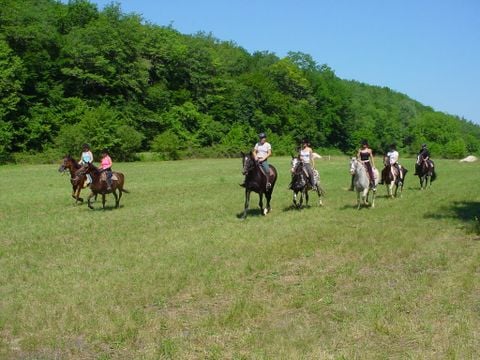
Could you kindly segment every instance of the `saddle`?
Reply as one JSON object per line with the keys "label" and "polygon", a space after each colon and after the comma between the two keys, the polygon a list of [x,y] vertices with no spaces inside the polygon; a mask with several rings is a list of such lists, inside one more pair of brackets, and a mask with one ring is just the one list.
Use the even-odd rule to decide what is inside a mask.
{"label": "saddle", "polygon": [[[107,174],[106,172],[102,172],[100,175],[100,181],[105,182],[107,181]],[[114,172],[112,172],[112,175],[111,180],[114,181],[118,181],[118,178]]]}

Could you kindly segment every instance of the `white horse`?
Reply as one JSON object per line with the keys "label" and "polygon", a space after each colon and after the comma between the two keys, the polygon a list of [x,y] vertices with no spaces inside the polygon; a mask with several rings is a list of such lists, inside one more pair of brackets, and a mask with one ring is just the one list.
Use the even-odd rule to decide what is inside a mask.
{"label": "white horse", "polygon": [[357,194],[357,208],[360,209],[362,202],[364,206],[369,206],[368,198],[370,191],[372,192],[371,207],[374,208],[375,204],[376,186],[378,185],[379,179],[379,174],[377,169],[373,167],[374,179],[374,186],[370,188],[370,183],[366,168],[361,161],[357,160],[356,158],[352,158],[350,164],[350,172],[354,177],[353,184],[354,182],[354,188]]}

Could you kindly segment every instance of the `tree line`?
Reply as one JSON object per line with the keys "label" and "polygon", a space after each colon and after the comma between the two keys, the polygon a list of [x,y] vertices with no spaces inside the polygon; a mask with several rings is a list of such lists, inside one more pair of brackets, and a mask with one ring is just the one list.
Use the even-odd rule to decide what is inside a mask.
{"label": "tree line", "polygon": [[107,147],[117,160],[134,160],[138,152],[153,152],[165,159],[212,156],[232,156],[252,147],[258,132],[266,131],[277,155],[293,153],[302,138],[308,138],[314,147],[322,151],[352,153],[363,139],[368,139],[376,153],[383,153],[392,142],[404,153],[416,153],[423,142],[428,143],[433,156],[455,158],[480,151],[480,127],[470,121],[437,111],[391,89],[340,79],[329,66],[317,63],[308,53],[292,52],[282,58],[268,51],[250,53],[233,42],[218,40],[211,34],[184,35],[172,27],[152,24],[136,14],[124,13],[118,4],[113,3],[101,9],[86,0],[71,0],[66,4],[53,0],[0,0],[0,163],[12,161],[20,154],[46,154],[53,157],[66,153],[78,154],[82,143],[89,143],[96,152]]}

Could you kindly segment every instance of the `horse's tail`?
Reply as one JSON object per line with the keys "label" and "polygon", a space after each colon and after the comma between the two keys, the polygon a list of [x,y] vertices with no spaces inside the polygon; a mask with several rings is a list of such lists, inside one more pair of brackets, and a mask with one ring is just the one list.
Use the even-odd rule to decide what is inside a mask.
{"label": "horse's tail", "polygon": [[436,180],[437,176],[435,169],[432,170],[432,175],[430,179],[430,182],[432,182]]}
{"label": "horse's tail", "polygon": [[120,190],[125,193],[129,193],[131,192],[126,189],[124,188]]}

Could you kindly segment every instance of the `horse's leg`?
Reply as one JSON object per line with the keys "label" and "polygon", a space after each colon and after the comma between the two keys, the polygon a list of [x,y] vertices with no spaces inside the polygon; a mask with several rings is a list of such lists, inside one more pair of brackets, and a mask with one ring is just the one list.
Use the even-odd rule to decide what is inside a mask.
{"label": "horse's leg", "polygon": [[249,209],[250,194],[250,190],[246,189],[245,192],[245,196],[244,211],[242,217],[242,219],[245,219],[247,215],[248,207]]}
{"label": "horse's leg", "polygon": [[94,209],[90,202],[91,198],[95,196],[96,198],[96,194],[93,193],[93,190],[89,195],[87,199],[87,202],[88,206],[90,209]]}
{"label": "horse's leg", "polygon": [[115,208],[118,208],[119,206],[119,198],[117,194],[117,189],[113,189],[112,194],[114,195],[115,201]]}
{"label": "horse's leg", "polygon": [[376,189],[377,188],[375,188],[373,189],[372,190],[372,195],[371,208],[374,208],[375,206]]}
{"label": "horse's leg", "polygon": [[309,196],[308,192],[308,188],[305,188],[305,206],[308,207]]}
{"label": "horse's leg", "polygon": [[357,209],[360,210],[361,206],[361,191],[358,191],[357,189]]}
{"label": "horse's leg", "polygon": [[[259,204],[258,204],[261,211],[263,215],[266,215],[268,212],[268,207],[264,208],[263,205],[263,194],[261,191],[259,194]],[[266,195],[267,201],[268,204],[268,198]]]}
{"label": "horse's leg", "polygon": [[265,215],[271,211],[271,207],[270,203],[273,190],[273,187],[272,187],[265,193],[266,203],[266,207],[264,211],[264,215]]}
{"label": "horse's leg", "polygon": [[322,191],[319,183],[317,183],[316,186],[316,192],[318,196],[318,205],[321,206],[323,205],[322,198]]}
{"label": "horse's leg", "polygon": [[122,197],[123,193],[123,189],[121,188],[117,189],[119,190],[118,197],[117,207],[119,207],[120,200]]}
{"label": "horse's leg", "polygon": [[102,205],[103,209],[105,209],[106,197],[105,193],[102,193]]}
{"label": "horse's leg", "polygon": [[298,207],[297,202],[297,192],[293,191],[293,195],[292,199],[294,206],[294,207]]}
{"label": "horse's leg", "polygon": [[76,203],[79,201],[83,203],[83,199],[80,197],[80,193],[82,189],[82,186],[77,186],[76,191],[75,197],[76,201]]}

